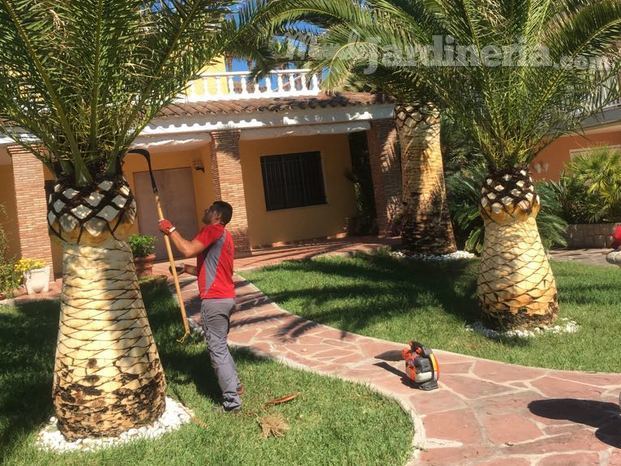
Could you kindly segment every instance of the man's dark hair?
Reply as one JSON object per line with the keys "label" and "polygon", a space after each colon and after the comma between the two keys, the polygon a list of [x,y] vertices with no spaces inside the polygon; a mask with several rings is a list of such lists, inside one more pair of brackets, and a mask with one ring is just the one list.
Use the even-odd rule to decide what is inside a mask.
{"label": "man's dark hair", "polygon": [[209,209],[219,215],[221,223],[226,226],[231,220],[233,212],[233,208],[229,203],[222,201],[215,201]]}

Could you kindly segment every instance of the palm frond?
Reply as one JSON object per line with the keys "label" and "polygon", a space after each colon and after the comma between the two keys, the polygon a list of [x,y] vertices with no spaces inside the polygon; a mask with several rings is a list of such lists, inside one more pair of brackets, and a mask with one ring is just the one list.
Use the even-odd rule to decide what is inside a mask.
{"label": "palm frond", "polygon": [[121,157],[135,138],[162,107],[171,102],[204,67],[223,53],[235,37],[229,29],[223,35],[222,26],[234,0],[126,0],[122,2],[111,0],[78,0],[70,2],[58,2],[50,0],[0,0],[0,7],[0,113],[0,129],[24,146],[34,148],[15,128],[21,128],[37,138],[46,150],[33,150],[58,176],[71,178],[79,185],[89,184],[95,178],[119,174]]}

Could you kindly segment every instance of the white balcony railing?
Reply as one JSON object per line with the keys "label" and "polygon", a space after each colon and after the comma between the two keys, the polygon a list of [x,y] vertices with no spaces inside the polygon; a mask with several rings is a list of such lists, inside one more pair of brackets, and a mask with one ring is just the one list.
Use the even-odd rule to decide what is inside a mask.
{"label": "white balcony railing", "polygon": [[612,108],[621,107],[621,100],[619,100],[614,102],[613,102],[606,106],[606,108]]}
{"label": "white balcony railing", "polygon": [[229,100],[305,96],[317,96],[320,91],[320,78],[318,74],[312,73],[306,69],[274,70],[261,79],[253,79],[250,72],[245,71],[237,72],[205,73],[199,79],[192,82],[184,95],[180,96],[176,101],[189,103],[222,100]]}

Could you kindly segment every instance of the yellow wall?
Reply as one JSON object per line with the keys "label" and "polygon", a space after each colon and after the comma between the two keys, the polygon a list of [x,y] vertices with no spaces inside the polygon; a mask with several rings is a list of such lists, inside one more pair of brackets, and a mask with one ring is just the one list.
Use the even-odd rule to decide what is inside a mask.
{"label": "yellow wall", "polygon": [[[346,219],[354,214],[355,204],[353,185],[344,175],[352,168],[347,135],[329,135],[327,136],[293,137],[253,141],[242,141],[240,147],[251,245],[255,247],[306,239],[337,236],[345,233]],[[266,211],[260,162],[260,157],[266,155],[274,155],[310,151],[320,151],[322,161],[327,204],[322,205],[272,211]]]}
{"label": "yellow wall", "polygon": [[[191,83],[185,93],[190,97],[195,95],[202,96],[205,94],[205,80],[200,79]],[[226,71],[226,66],[224,58],[219,58],[216,62],[209,66],[205,67],[202,71],[202,73],[220,73]],[[210,95],[216,94],[216,83],[215,78],[208,79],[208,90]],[[225,78],[219,78],[220,82],[221,90],[224,93],[227,89],[227,83]]]}
{"label": "yellow wall", "polygon": [[534,170],[531,170],[534,178],[538,180],[547,179],[558,181],[566,163],[570,161],[570,155],[572,150],[579,150],[593,148],[600,146],[615,145],[621,145],[621,131],[604,132],[588,135],[582,135],[566,136],[558,139],[543,150],[533,161],[532,166],[538,163],[548,165],[548,170],[539,174]]}
{"label": "yellow wall", "polygon": [[[192,150],[163,152],[151,151],[152,165],[154,170],[189,167],[192,167],[193,161],[201,161],[205,170],[204,172],[197,170],[192,170],[192,174],[194,185],[194,190],[196,205],[196,215],[197,225],[200,225],[203,217],[204,210],[208,208],[214,200],[214,195],[210,171],[210,152],[209,145],[205,143],[205,146]],[[138,172],[143,172],[147,171],[146,161],[143,157],[136,155],[130,155],[125,158],[123,171],[132,191],[135,191],[134,174]],[[134,226],[134,232],[138,233],[138,221]]]}
{"label": "yellow wall", "polygon": [[17,210],[15,197],[13,173],[11,165],[0,165],[0,203],[4,209],[4,215],[0,214],[0,224],[6,233],[8,241],[8,251],[9,257],[18,256],[20,251],[19,234],[17,219]]}

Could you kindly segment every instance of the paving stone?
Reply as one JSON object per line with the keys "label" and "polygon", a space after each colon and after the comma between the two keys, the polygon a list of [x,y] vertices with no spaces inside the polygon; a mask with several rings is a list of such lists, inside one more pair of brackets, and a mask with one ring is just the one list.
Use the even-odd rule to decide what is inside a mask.
{"label": "paving stone", "polygon": [[482,422],[487,434],[489,440],[493,443],[499,445],[510,443],[518,443],[536,439],[542,437],[544,434],[536,425],[533,421],[523,416],[513,414],[508,415],[496,415],[483,417]]}
{"label": "paving stone", "polygon": [[468,446],[457,448],[436,448],[421,452],[420,459],[420,464],[428,466],[440,466],[457,465],[461,466],[465,465],[474,464],[478,460],[497,454],[492,450],[482,446]]}
{"label": "paving stone", "polygon": [[507,446],[506,451],[510,454],[535,454],[558,453],[577,451],[601,451],[610,448],[604,443],[599,441],[592,430],[583,429],[574,433],[563,434],[517,445]]}
{"label": "paving stone", "polygon": [[516,391],[474,400],[470,401],[470,405],[476,408],[478,412],[488,415],[493,415],[513,413],[517,413],[522,416],[528,416],[534,419],[529,409],[530,404],[541,399],[539,395],[532,391]]}
{"label": "paving stone", "polygon": [[505,457],[503,458],[494,459],[480,463],[477,463],[477,466],[531,466],[531,461],[525,458],[517,457]]}
{"label": "paving stone", "polygon": [[464,362],[450,363],[446,363],[440,360],[439,362],[440,366],[440,374],[457,374],[469,374],[474,364],[473,362]]}
{"label": "paving stone", "polygon": [[608,462],[608,466],[621,466],[621,449],[617,448],[619,449],[614,449],[610,454]]}
{"label": "paving stone", "polygon": [[508,387],[502,385],[468,376],[444,374],[441,379],[443,383],[450,385],[453,390],[468,398],[473,399],[505,393],[514,390]]}
{"label": "paving stone", "polygon": [[475,417],[475,413],[470,409],[458,409],[456,410],[426,415],[423,418],[426,434],[430,438],[455,441],[465,444],[480,444],[482,441],[481,428]]}
{"label": "paving stone", "polygon": [[598,399],[604,390],[600,388],[580,383],[548,376],[531,382],[531,385],[539,390],[544,394],[550,397],[572,398],[587,399]]}
{"label": "paving stone", "polygon": [[530,380],[545,374],[546,371],[539,369],[503,364],[496,362],[479,360],[475,362],[472,373],[483,379],[492,380],[495,382],[507,382],[519,380]]}
{"label": "paving stone", "polygon": [[568,454],[551,455],[538,462],[536,466],[577,466],[600,465],[600,456],[596,453],[572,453]]}
{"label": "paving stone", "polygon": [[465,403],[460,397],[447,390],[440,389],[428,392],[422,391],[418,391],[408,398],[413,406],[418,415],[423,415],[439,412],[448,411],[467,407]]}

